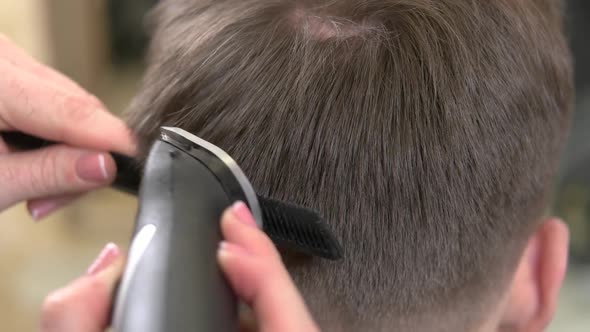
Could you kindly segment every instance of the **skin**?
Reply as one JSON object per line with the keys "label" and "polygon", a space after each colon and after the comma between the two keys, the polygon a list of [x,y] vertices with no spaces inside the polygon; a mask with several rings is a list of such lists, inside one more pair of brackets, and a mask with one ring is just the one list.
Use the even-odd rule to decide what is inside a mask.
{"label": "skin", "polygon": [[[28,208],[35,217],[42,217],[40,211],[46,214],[69,201],[78,194],[108,185],[113,179],[116,172],[114,161],[106,151],[113,151],[133,156],[136,149],[134,139],[122,121],[107,111],[100,101],[63,75],[38,63],[3,36],[0,36],[0,133],[8,131],[20,131],[31,135],[63,143],[58,145],[31,152],[14,152],[0,137],[0,179],[3,189],[0,193],[0,211],[22,201],[28,201]],[[85,172],[80,172],[82,162]]]}
{"label": "skin", "polygon": [[[0,211],[25,200],[34,219],[40,219],[85,192],[110,185],[116,173],[116,165],[107,150],[132,156],[137,152],[134,139],[123,122],[111,114],[98,99],[61,74],[35,61],[5,37],[0,35],[0,132],[17,131],[63,143],[31,152],[16,152],[0,138]],[[270,239],[256,227],[252,216],[243,203],[229,208],[222,217],[222,230],[226,240],[220,244],[218,255],[219,264],[241,300],[251,306],[260,331],[318,331]],[[125,259],[117,247],[110,244],[89,269],[88,274],[48,296],[43,306],[40,331],[80,332],[101,331],[108,327],[112,291],[123,270]]]}
{"label": "skin", "polygon": [[[36,62],[4,37],[0,36],[0,133],[7,131],[19,131],[63,143],[58,145],[31,152],[15,152],[0,139],[0,211],[22,201],[27,201],[30,213],[38,219],[69,202],[81,193],[108,185],[113,179],[116,172],[114,161],[106,151],[114,151],[132,156],[137,151],[134,139],[122,121],[110,114],[96,98],[62,75]],[[254,329],[262,331],[319,331],[283,264],[277,251],[268,237],[255,226],[252,216],[242,202],[230,207],[222,216],[221,226],[225,241],[220,244],[217,258],[221,268],[241,300],[251,307],[256,323]],[[566,270],[569,235],[567,226],[559,219],[549,218],[542,221],[530,237],[508,288],[504,291],[502,299],[477,331],[535,332],[545,330],[554,314],[558,295]],[[125,258],[116,247],[110,245],[91,266],[87,274],[48,296],[43,307],[40,326],[40,331],[85,332],[104,331],[108,326],[112,291],[123,270]]]}
{"label": "skin", "polygon": [[[225,241],[220,244],[217,257],[219,264],[239,298],[252,309],[256,323],[243,319],[242,324],[242,331],[287,332],[313,332],[319,330],[306,308],[303,300],[282,263],[278,252],[269,238],[256,227],[252,216],[242,203],[238,203],[226,210],[222,217],[221,226]],[[43,306],[40,331],[45,332],[102,332],[109,326],[109,309],[111,305],[111,295],[116,282],[120,278],[124,264],[124,256],[120,253],[114,253],[112,248],[109,254],[100,254],[88,274],[76,280],[64,288],[56,291],[48,296]],[[102,266],[97,271],[96,266]]]}
{"label": "skin", "polygon": [[[256,227],[253,218],[243,203],[238,203],[226,210],[222,217],[221,228],[225,241],[220,244],[217,259],[225,275],[240,299],[250,307],[254,315],[253,320],[243,319],[241,331],[288,332],[312,332],[319,331],[302,298],[281,261],[279,254],[270,239]],[[488,319],[475,331],[496,332],[538,332],[546,329],[554,314],[557,297],[566,269],[569,232],[564,223],[551,217],[541,224],[529,241],[523,254],[510,286],[505,292],[502,300],[489,313]],[[124,258],[120,252],[111,250],[109,255],[103,252],[91,266],[87,275],[48,296],[43,307],[40,331],[45,332],[95,332],[104,331],[109,325],[109,311],[112,291],[123,270]]]}

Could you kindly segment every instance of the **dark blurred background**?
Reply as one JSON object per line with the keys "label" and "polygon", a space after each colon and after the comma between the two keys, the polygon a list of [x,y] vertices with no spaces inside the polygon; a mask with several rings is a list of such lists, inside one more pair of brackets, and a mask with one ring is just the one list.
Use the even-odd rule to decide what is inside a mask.
{"label": "dark blurred background", "polygon": [[[21,0],[0,2],[0,33],[5,34],[37,59],[60,70],[100,97],[114,113],[120,113],[127,105],[138,87],[144,63],[143,58],[149,37],[149,21],[145,16],[157,0]],[[136,207],[136,199],[108,189],[88,195],[66,209],[34,226],[22,205],[0,214],[0,271],[3,276],[0,285],[0,310],[3,314],[2,331],[35,331],[42,300],[47,293],[81,274],[106,242],[113,241],[125,247],[128,243]],[[569,0],[567,14],[567,29],[575,59],[576,107],[569,142],[561,163],[561,171],[556,185],[552,213],[564,218],[571,227],[571,259],[565,285],[561,295],[556,319],[549,330],[555,332],[590,332],[590,225],[590,46],[587,36],[590,31],[590,0]]]}
{"label": "dark blurred background", "polygon": [[590,45],[588,41],[588,34],[590,30],[590,1],[582,0],[570,0],[568,12],[568,32],[575,61],[576,107],[572,122],[572,129],[566,152],[563,159],[560,181],[557,186],[555,204],[555,212],[566,219],[570,223],[572,239],[571,252],[572,264],[579,263],[590,263]]}
{"label": "dark blurred background", "polygon": [[159,1],[157,0],[129,0],[125,1],[115,0],[108,0],[108,14],[110,19],[109,26],[112,48],[112,61],[114,65],[123,65],[135,62],[141,62],[149,39],[149,20],[146,15],[150,9]]}

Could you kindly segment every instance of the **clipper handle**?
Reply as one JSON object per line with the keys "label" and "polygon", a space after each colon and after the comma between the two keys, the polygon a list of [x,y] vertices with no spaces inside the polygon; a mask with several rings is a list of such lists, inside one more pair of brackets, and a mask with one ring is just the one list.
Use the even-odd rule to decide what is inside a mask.
{"label": "clipper handle", "polygon": [[222,211],[232,203],[214,174],[202,163],[188,154],[165,142],[157,141],[150,152],[139,194],[139,206],[134,237],[132,241],[127,266],[118,290],[114,311],[113,327],[116,332],[163,332],[168,331],[233,332],[238,331],[237,300],[217,264],[216,253],[221,237],[219,223]]}

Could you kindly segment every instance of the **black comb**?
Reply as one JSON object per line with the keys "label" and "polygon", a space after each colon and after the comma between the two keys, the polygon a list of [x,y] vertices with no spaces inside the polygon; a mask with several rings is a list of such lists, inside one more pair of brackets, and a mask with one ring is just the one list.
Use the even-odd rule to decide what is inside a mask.
{"label": "black comb", "polygon": [[273,241],[276,245],[282,247],[314,256],[335,260],[341,258],[343,253],[342,248],[328,227],[326,222],[313,210],[289,203],[258,195],[259,204],[261,205],[264,223],[263,230]]}
{"label": "black comb", "polygon": [[[325,222],[318,213],[310,209],[293,204],[258,195],[257,196],[263,216],[263,230],[277,246],[305,254],[333,260],[341,259],[343,255],[343,249]],[[115,153],[111,153],[117,166],[117,175],[112,187],[116,189],[136,196],[140,187],[142,170],[138,163],[132,158]],[[4,132],[0,134],[10,148],[23,151],[38,149],[55,144],[55,142],[45,140],[19,132]]]}

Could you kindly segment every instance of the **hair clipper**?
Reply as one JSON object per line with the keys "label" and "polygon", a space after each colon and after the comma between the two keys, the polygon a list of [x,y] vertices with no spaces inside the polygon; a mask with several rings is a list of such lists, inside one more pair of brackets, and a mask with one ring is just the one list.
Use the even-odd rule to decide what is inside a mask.
{"label": "hair clipper", "polygon": [[[132,158],[112,153],[117,166],[117,177],[112,186],[127,193],[139,195],[139,207],[125,271],[116,293],[112,324],[115,332],[166,332],[170,331],[231,332],[238,331],[237,300],[217,263],[216,254],[221,235],[219,224],[222,212],[239,199],[248,205],[259,227],[281,248],[312,256],[334,260],[343,257],[343,249],[322,218],[313,210],[256,194],[248,180],[233,159],[218,147],[178,128],[162,127],[160,139],[152,145],[143,173]],[[17,132],[2,132],[0,136],[12,149],[21,150],[41,149],[56,143]]]}
{"label": "hair clipper", "polygon": [[238,331],[237,301],[216,260],[216,253],[221,237],[219,223],[223,210],[239,199],[248,205],[258,225],[262,226],[262,218],[257,197],[250,183],[233,159],[219,148],[181,129],[166,127],[161,130],[161,137],[152,147],[147,160],[139,193],[140,202],[133,239],[131,243],[127,265],[119,288],[114,309],[113,325],[115,332],[208,331]]}

